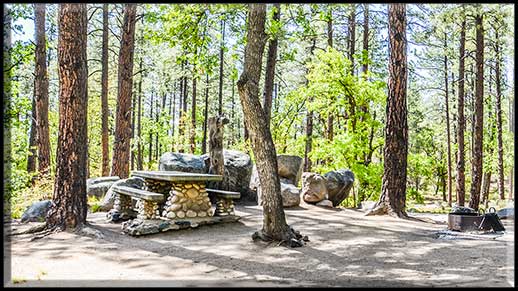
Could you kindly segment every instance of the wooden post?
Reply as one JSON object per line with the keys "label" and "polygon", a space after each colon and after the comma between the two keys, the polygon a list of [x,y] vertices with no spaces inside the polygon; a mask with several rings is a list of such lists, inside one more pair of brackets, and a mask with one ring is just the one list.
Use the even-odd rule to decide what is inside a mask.
{"label": "wooden post", "polygon": [[[223,126],[229,122],[227,118],[221,115],[219,116],[213,116],[208,119],[209,137],[209,154],[210,162],[209,173],[211,174],[224,175],[224,167],[223,144],[223,136],[224,130]],[[218,182],[211,182],[209,187],[219,189],[220,183]],[[211,202],[213,199],[211,196]]]}

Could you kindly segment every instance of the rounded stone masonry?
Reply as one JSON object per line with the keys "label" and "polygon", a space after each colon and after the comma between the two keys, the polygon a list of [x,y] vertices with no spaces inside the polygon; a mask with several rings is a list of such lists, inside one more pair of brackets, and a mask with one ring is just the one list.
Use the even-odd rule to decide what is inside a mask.
{"label": "rounded stone masonry", "polygon": [[162,211],[162,216],[170,219],[181,218],[188,218],[212,216],[210,200],[206,191],[205,185],[194,183],[184,183],[176,182],[172,184],[171,189]]}

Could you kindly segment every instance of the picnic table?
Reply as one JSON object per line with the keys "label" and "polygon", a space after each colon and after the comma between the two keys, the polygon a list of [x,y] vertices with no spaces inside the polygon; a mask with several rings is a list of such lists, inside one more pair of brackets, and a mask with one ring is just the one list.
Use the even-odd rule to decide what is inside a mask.
{"label": "picnic table", "polygon": [[118,193],[117,210],[124,212],[129,212],[131,208],[131,197],[137,199],[137,218],[144,219],[155,219],[162,218],[169,219],[198,218],[211,217],[214,213],[208,193],[211,192],[217,197],[216,210],[216,215],[234,215],[234,206],[232,199],[239,198],[240,194],[232,192],[210,189],[206,189],[206,182],[213,181],[222,181],[223,175],[180,172],[181,171],[132,171],[131,176],[143,178],[144,182],[144,189],[137,189],[121,186],[116,186],[114,190]]}

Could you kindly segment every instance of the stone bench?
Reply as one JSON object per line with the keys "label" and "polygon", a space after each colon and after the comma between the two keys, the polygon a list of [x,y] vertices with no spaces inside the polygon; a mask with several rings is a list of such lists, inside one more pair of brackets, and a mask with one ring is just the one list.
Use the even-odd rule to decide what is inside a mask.
{"label": "stone bench", "polygon": [[131,196],[137,199],[136,207],[138,212],[137,218],[144,219],[156,219],[159,215],[159,208],[158,204],[164,202],[165,199],[164,194],[152,192],[140,189],[132,188],[132,187],[113,185],[112,189],[117,195],[114,205],[115,210],[121,213],[127,213],[131,208]]}
{"label": "stone bench", "polygon": [[218,216],[234,215],[234,206],[233,199],[239,199],[241,195],[239,192],[226,191],[222,190],[212,189],[207,188],[206,191],[215,195],[217,200],[216,205],[215,215]]}

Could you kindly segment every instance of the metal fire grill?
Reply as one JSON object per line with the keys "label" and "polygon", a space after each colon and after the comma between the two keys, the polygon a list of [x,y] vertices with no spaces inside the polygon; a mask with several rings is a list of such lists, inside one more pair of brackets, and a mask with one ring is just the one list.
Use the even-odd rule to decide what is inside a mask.
{"label": "metal fire grill", "polygon": [[486,214],[459,212],[448,213],[448,229],[458,231],[487,231],[492,230],[497,231],[501,231],[505,230],[498,217],[495,212],[494,208],[491,208],[488,214]]}

